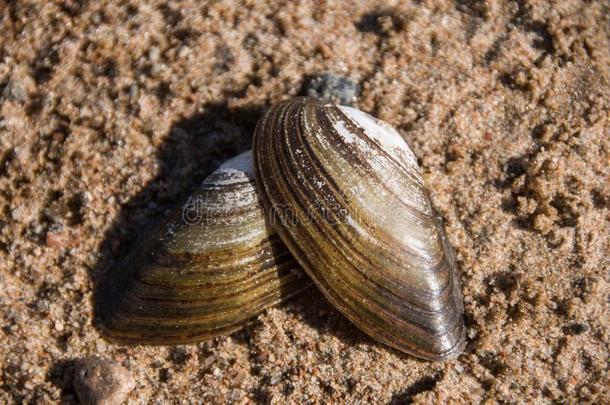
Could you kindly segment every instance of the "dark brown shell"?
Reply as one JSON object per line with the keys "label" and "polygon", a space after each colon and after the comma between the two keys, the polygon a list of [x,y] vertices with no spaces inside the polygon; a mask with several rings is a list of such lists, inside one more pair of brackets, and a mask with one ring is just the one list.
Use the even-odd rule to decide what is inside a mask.
{"label": "dark brown shell", "polygon": [[247,152],[227,162],[205,180],[201,186],[178,211],[133,253],[123,266],[114,270],[100,288],[97,299],[97,315],[102,332],[112,340],[129,343],[165,344],[195,342],[234,332],[266,309],[298,293],[311,284],[287,250],[275,232],[266,224],[253,179],[251,153]]}
{"label": "dark brown shell", "polygon": [[442,229],[430,205],[415,157],[400,135],[387,124],[353,108],[324,104],[312,98],[295,98],[272,107],[258,123],[253,148],[256,179],[267,216],[293,255],[330,301],[363,331],[378,340],[402,351],[430,360],[442,360],[458,356],[466,344],[462,301],[454,261]]}

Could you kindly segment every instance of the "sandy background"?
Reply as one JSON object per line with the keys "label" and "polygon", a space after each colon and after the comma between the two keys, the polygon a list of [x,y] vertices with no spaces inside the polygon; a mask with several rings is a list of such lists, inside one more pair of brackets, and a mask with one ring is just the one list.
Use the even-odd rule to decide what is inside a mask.
{"label": "sandy background", "polygon": [[[140,1],[11,1],[0,3],[0,403],[75,403],[71,382],[75,358],[95,354],[114,359],[131,370],[138,384],[129,399],[131,403],[322,402],[429,403],[442,400],[511,402],[605,403],[609,402],[610,100],[610,3],[606,1],[473,1],[353,2],[197,1],[148,2]],[[316,292],[261,316],[254,325],[234,335],[196,345],[173,347],[120,347],[101,339],[93,323],[92,299],[95,282],[127,252],[135,238],[161,219],[224,159],[249,147],[256,119],[271,103],[301,92],[309,76],[326,71],[351,77],[361,86],[356,105],[396,126],[420,159],[434,205],[446,220],[448,235],[460,263],[469,340],[465,355],[448,364],[423,362],[378,345],[349,324]]]}

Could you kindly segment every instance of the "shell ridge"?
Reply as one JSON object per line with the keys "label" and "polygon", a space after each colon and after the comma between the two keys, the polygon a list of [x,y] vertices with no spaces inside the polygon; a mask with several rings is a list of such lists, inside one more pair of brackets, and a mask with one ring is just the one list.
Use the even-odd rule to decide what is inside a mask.
{"label": "shell ridge", "polygon": [[[336,121],[347,123],[350,128],[345,128],[353,134],[354,140],[358,140],[365,144],[371,155],[378,154],[380,157],[372,156],[373,161],[377,161],[381,157],[385,158],[388,162],[388,170],[395,168],[407,176],[416,187],[418,193],[421,194],[424,192],[423,180],[414,156],[410,148],[404,139],[398,134],[402,148],[401,152],[401,156],[406,159],[401,159],[383,147],[384,145],[375,138],[368,135],[371,130],[364,127],[350,115],[346,112],[344,106],[340,106],[327,109]],[[425,213],[425,219],[431,215],[428,209]],[[376,120],[376,125],[380,122],[387,125],[384,121]],[[387,181],[387,178],[380,178],[381,181]],[[409,206],[413,204],[406,203],[405,205]],[[372,174],[377,171],[371,170]],[[401,198],[398,194],[396,198]],[[399,149],[395,145],[394,148]],[[413,207],[417,210],[419,208]]]}
{"label": "shell ridge", "polygon": [[[415,249],[413,250],[409,250],[403,251],[409,254],[415,259],[422,262],[422,265],[427,265],[430,271],[434,271],[439,267],[437,266],[444,258],[442,252],[435,258],[428,259],[426,256],[421,253],[421,250]],[[387,246],[383,249],[388,252],[398,251],[397,243],[392,243],[387,237],[385,241]],[[314,153],[311,147],[307,143],[303,141],[304,149],[306,153],[306,157],[310,159],[315,159]],[[336,184],[328,173],[323,168],[319,168],[320,172],[325,181],[332,185]],[[344,201],[341,205],[344,210],[349,204],[345,195],[341,193],[339,193]],[[345,260],[350,260],[353,254],[358,252],[354,252],[345,255]],[[327,239],[334,242],[337,235],[332,236]],[[313,165],[320,166],[320,161],[316,160]],[[429,289],[432,291],[438,290],[438,288],[431,288]],[[317,113],[323,112],[320,108]],[[331,230],[333,229],[329,227],[325,228]],[[430,220],[434,220],[431,216]],[[320,115],[324,117],[326,115]],[[332,219],[336,220],[336,217]],[[440,272],[442,269],[439,268]]]}
{"label": "shell ridge", "polygon": [[[413,204],[411,199],[405,199],[399,196],[393,188],[385,188],[385,191],[389,193],[390,197],[394,197],[396,201],[403,204],[394,206],[390,213],[396,214],[399,212],[401,217],[403,217],[415,223],[420,222],[428,222],[428,227],[432,228],[434,223],[434,219],[428,211],[430,208],[428,204],[426,204],[427,211],[421,211],[418,207]],[[369,169],[361,172],[362,176],[372,176],[377,178],[370,181],[376,184],[385,184],[386,179],[376,174],[374,170]],[[423,259],[425,258],[425,251],[409,244],[407,248],[413,250],[413,256]],[[361,213],[366,212],[364,208],[357,211]],[[418,184],[418,189],[422,188],[422,184]],[[418,193],[423,195],[423,191],[417,191]],[[381,215],[385,215],[388,213],[381,213]],[[358,170],[357,166],[354,170]],[[432,262],[436,261],[432,258]]]}

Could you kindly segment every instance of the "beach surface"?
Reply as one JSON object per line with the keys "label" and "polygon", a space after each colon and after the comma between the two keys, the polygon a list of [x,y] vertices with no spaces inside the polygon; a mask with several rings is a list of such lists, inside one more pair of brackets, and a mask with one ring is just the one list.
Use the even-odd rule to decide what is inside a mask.
{"label": "beach surface", "polygon": [[[137,383],[127,400],[130,404],[166,403],[419,403],[610,403],[610,3],[606,1],[327,1],[64,1],[8,1],[0,7],[0,403],[78,403],[72,383],[75,361],[93,355],[111,359],[129,369]],[[359,86],[353,105],[395,126],[418,157],[434,209],[442,216],[458,262],[464,300],[468,340],[464,355],[445,363],[423,361],[380,345],[351,325],[316,289],[265,313],[240,332],[208,342],[173,347],[121,346],[102,339],[94,321],[94,292],[97,284],[155,224],[164,219],[221,162],[249,148],[257,119],[272,103],[304,93],[310,79],[324,72],[347,77]]]}

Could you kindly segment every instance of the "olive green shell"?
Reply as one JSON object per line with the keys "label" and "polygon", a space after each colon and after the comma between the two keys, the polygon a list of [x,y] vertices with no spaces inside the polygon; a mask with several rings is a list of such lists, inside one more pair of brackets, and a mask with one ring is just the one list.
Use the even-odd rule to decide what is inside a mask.
{"label": "olive green shell", "polygon": [[97,312],[98,322],[105,336],[116,341],[130,343],[165,344],[196,342],[226,334],[236,330],[268,308],[298,293],[311,284],[287,250],[273,229],[267,226],[257,195],[253,175],[251,152],[247,152],[227,162],[209,176],[187,202],[128,258],[123,266],[114,270],[101,286],[97,300]]}
{"label": "olive green shell", "polygon": [[374,338],[397,349],[425,359],[442,360],[455,357],[462,352],[465,342],[462,299],[452,253],[430,204],[415,157],[402,137],[387,124],[353,108],[324,104],[312,98],[294,98],[272,107],[260,120],[255,133],[253,151],[256,180],[267,216],[292,254],[329,300],[359,328]]}

